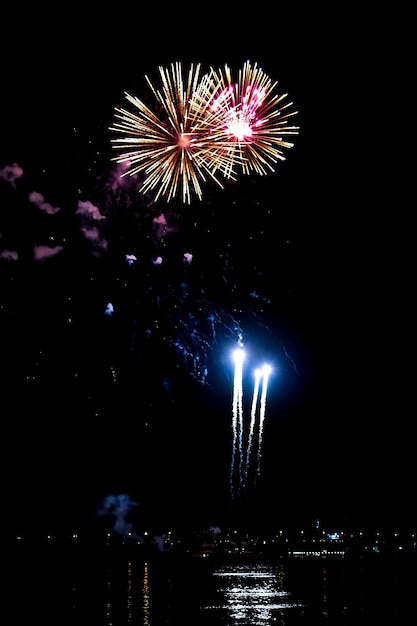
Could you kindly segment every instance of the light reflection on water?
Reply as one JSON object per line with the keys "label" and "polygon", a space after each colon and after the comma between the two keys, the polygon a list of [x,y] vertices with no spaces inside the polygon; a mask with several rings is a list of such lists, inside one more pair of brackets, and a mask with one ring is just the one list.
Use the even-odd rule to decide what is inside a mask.
{"label": "light reflection on water", "polygon": [[283,587],[284,577],[283,567],[276,567],[260,564],[253,565],[245,564],[245,565],[221,567],[213,572],[214,577],[219,580],[218,587],[219,603],[207,607],[207,609],[221,612],[226,611],[228,615],[227,626],[234,626],[250,624],[254,626],[266,626],[277,623],[279,617],[287,610],[302,607],[302,604],[292,601],[290,592]]}
{"label": "light reflection on water", "polygon": [[143,626],[150,626],[150,600],[149,577],[149,567],[148,562],[144,562],[143,581],[142,591],[143,607]]}
{"label": "light reflection on water", "polygon": [[20,555],[7,570],[7,582],[11,587],[11,593],[5,595],[10,605],[6,622],[11,625],[28,626],[36,622],[64,626],[176,626],[190,623],[199,626],[306,626],[378,625],[388,620],[391,626],[406,623],[399,621],[410,614],[417,618],[414,600],[417,582],[415,563],[392,561],[330,560],[298,559],[269,562],[216,562],[200,560],[172,560],[163,558],[149,561],[122,557],[110,560],[82,554],[47,554],[43,551],[35,556]]}

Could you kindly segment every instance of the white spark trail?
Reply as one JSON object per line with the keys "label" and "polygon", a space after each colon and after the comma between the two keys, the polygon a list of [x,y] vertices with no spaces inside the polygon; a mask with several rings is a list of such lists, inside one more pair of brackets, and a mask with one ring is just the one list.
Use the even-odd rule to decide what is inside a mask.
{"label": "white spark trail", "polygon": [[257,476],[261,475],[260,474],[260,470],[261,460],[264,429],[264,424],[266,412],[266,397],[267,393],[268,381],[271,370],[270,366],[264,365],[262,369],[262,388],[260,404],[259,424],[258,447],[257,462],[258,460],[257,469]]}
{"label": "white spark trail", "polygon": [[244,357],[244,353],[241,349],[237,349],[234,354],[235,365],[234,380],[233,402],[232,419],[232,434],[233,438],[232,447],[232,456],[230,474],[230,481],[232,497],[233,499],[233,480],[235,469],[235,459],[237,451],[239,451],[239,473],[240,481],[241,483],[242,459],[242,443],[243,421],[243,394],[242,373],[242,369]]}
{"label": "white spark trail", "polygon": [[[254,485],[261,472],[261,461],[266,410],[266,402],[268,383],[271,367],[266,364],[254,371],[255,376],[248,429],[247,445],[245,449],[243,437],[244,431],[243,372],[243,364],[245,357],[241,342],[234,352],[234,376],[232,410],[232,449],[230,473],[230,488],[232,500],[241,494],[242,489],[246,490],[252,466],[255,474],[253,481]],[[254,468],[252,461],[254,440],[257,444],[256,464]],[[258,423],[258,430],[255,429]]]}
{"label": "white spark trail", "polygon": [[262,371],[258,367],[254,373],[255,377],[253,395],[251,409],[251,416],[249,428],[248,440],[246,457],[245,474],[245,487],[247,482],[249,472],[251,451],[255,428],[256,422],[256,411],[258,403],[259,390]]}

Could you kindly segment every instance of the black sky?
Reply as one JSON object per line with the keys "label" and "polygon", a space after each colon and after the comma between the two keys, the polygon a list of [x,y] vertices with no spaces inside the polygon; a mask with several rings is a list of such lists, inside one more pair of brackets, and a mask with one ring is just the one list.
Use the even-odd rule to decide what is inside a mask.
{"label": "black sky", "polygon": [[[411,527],[415,525],[412,369],[413,349],[407,171],[400,156],[386,160],[379,78],[386,71],[387,43],[371,32],[368,26],[315,13],[298,20],[294,14],[278,23],[264,15],[261,26],[244,33],[220,22],[142,15],[119,22],[108,15],[87,20],[74,14],[44,21],[38,13],[29,32],[14,15],[7,18],[14,46],[2,44],[3,74],[0,170],[17,163],[24,173],[14,184],[1,179],[0,251],[17,251],[18,257],[0,259],[3,404],[3,487],[12,528],[87,525],[100,497],[125,492],[137,503],[137,524],[220,524],[240,517],[262,525],[309,522],[319,516],[330,524],[352,523]],[[209,188],[202,206],[127,204],[131,190],[120,196],[111,195],[110,132],[114,106],[122,103],[124,90],[140,95],[146,88],[143,75],[157,76],[157,67],[176,61],[238,67],[247,60],[256,62],[288,92],[299,112],[300,134],[285,160],[269,178],[243,180],[223,190]],[[237,320],[243,329],[245,346],[260,358],[266,355],[277,369],[269,391],[261,476],[256,488],[242,507],[229,502],[231,376],[226,349],[233,344]],[[82,219],[75,214],[78,200],[95,204],[106,218],[101,233],[106,251],[82,236]],[[202,385],[199,366],[163,341],[174,329],[192,355],[207,356],[207,378]],[[159,209],[168,214],[176,230],[162,239],[152,235],[151,219]],[[179,253],[193,247],[195,261],[184,297]],[[194,316],[219,320],[218,335],[206,347],[202,322]],[[62,251],[52,258],[36,262],[32,252],[42,246],[62,245]],[[52,215],[38,209],[27,197],[34,190],[60,212]],[[168,261],[161,278],[145,263],[159,250]],[[143,339],[156,312],[160,322],[148,345]],[[124,255],[135,250],[142,262],[128,267]],[[115,303],[115,315],[110,318],[103,313],[107,302]]]}

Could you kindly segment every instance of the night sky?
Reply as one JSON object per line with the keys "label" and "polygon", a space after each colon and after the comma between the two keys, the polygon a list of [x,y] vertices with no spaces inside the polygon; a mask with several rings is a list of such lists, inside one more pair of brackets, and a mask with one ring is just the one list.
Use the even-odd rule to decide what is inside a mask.
{"label": "night sky", "polygon": [[[27,19],[28,32],[12,14],[4,21],[14,46],[1,44],[3,84],[0,155],[0,315],[2,411],[2,471],[4,515],[11,531],[91,528],[100,502],[109,495],[129,495],[135,528],[248,524],[261,528],[310,524],[318,517],[327,525],[415,527],[415,404],[412,389],[413,338],[407,176],[399,155],[388,158],[378,83],[388,51],[384,42],[369,38],[366,24],[354,31],[336,20],[332,29],[321,14],[285,19],[279,26],[263,15],[261,26],[246,36],[216,20],[183,22],[174,16],[102,16],[86,21],[73,14],[47,20],[39,12]],[[125,90],[139,97],[150,96],[143,75],[158,79],[157,68],[177,61],[237,69],[247,60],[257,63],[288,93],[298,111],[299,133],[283,161],[270,176],[244,175],[220,188],[211,182],[203,186],[204,199],[185,206],[178,200],[153,202],[137,192],[134,178],[119,178],[110,144],[114,107],[122,105]],[[250,371],[265,361],[271,364],[259,475],[239,497],[231,495],[233,361],[230,355],[240,340],[245,349],[244,400],[247,421],[253,384]]]}

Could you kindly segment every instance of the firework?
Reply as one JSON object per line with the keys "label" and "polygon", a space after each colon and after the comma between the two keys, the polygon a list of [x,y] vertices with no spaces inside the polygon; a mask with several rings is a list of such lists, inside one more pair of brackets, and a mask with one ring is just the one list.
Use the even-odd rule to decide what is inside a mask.
{"label": "firework", "polygon": [[[262,69],[248,61],[238,73],[237,81],[233,82],[230,68],[226,66],[220,71],[211,70],[210,74],[206,81],[211,90],[210,107],[216,116],[217,136],[221,136],[222,149],[226,151],[228,160],[245,174],[253,172],[264,174],[275,170],[276,162],[285,160],[285,150],[293,147],[294,143],[285,138],[299,134],[299,126],[288,124],[299,112],[292,110],[293,102],[286,102],[288,93],[280,94],[276,92],[277,82],[273,82]],[[219,132],[221,124],[223,133]]]}
{"label": "firework", "polygon": [[176,63],[167,68],[159,67],[161,86],[157,90],[148,77],[144,76],[161,113],[159,117],[141,100],[125,92],[125,96],[128,102],[136,108],[136,114],[121,107],[115,109],[116,123],[109,129],[119,133],[119,137],[112,139],[113,147],[119,150],[119,155],[113,159],[119,163],[127,163],[128,167],[124,175],[143,174],[143,179],[140,189],[142,193],[154,193],[154,201],[164,196],[168,201],[180,194],[184,203],[191,203],[192,196],[196,195],[201,201],[202,197],[201,183],[210,178],[222,187],[222,183],[217,176],[218,171],[232,177],[233,171],[231,163],[232,155],[221,149],[221,137],[216,135],[216,113],[210,110],[200,93],[201,86],[199,81],[201,69],[201,65],[191,66],[186,81],[183,76],[183,69],[181,63]]}
{"label": "firework", "polygon": [[[242,489],[246,491],[251,470],[251,458],[254,439],[257,444],[257,468],[253,483],[255,484],[261,473],[261,461],[263,442],[264,425],[266,413],[266,403],[268,383],[271,367],[266,364],[255,370],[255,379],[251,404],[249,428],[246,449],[246,463],[244,459],[244,447],[243,443],[244,425],[243,378],[243,363],[245,355],[240,343],[239,348],[234,351],[234,360],[235,364],[233,388],[232,421],[232,455],[230,473],[230,479],[231,497],[240,496]],[[256,434],[255,430],[257,421],[259,426]],[[237,487],[235,495],[235,483],[237,483]],[[262,388],[259,394],[262,382]]]}
{"label": "firework", "polygon": [[200,64],[191,66],[185,78],[182,64],[178,62],[167,68],[159,67],[160,85],[157,89],[146,75],[145,79],[156,102],[157,114],[140,99],[125,92],[126,99],[134,110],[116,107],[114,125],[109,129],[119,134],[112,141],[113,146],[120,154],[111,160],[128,165],[123,175],[141,174],[140,192],[153,194],[155,201],[163,197],[168,201],[180,195],[183,202],[190,204],[193,196],[202,199],[202,183],[212,179],[222,188],[222,179],[236,179],[237,174],[255,172],[261,174],[273,171],[278,160],[285,160],[284,149],[294,146],[286,137],[298,134],[299,127],[289,125],[289,121],[298,113],[291,110],[292,102],[284,104],[288,94],[278,95],[275,91],[276,84],[257,66],[246,62],[238,74],[237,82],[233,82],[230,69],[226,66],[220,71],[212,70],[202,76]]}

